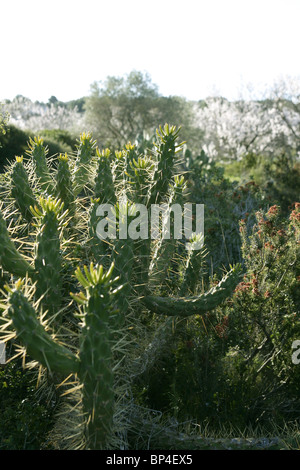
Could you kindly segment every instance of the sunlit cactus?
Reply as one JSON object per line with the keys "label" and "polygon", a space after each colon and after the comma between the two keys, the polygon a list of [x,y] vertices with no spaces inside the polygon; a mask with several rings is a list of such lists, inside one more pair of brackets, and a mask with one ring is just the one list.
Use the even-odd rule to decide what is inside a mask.
{"label": "sunlit cactus", "polygon": [[33,139],[30,138],[29,143],[29,148],[27,154],[32,160],[34,170],[39,183],[41,187],[45,192],[49,189],[52,189],[52,180],[48,166],[47,159],[48,149],[44,145],[44,139],[38,136]]}
{"label": "sunlit cactus", "polygon": [[112,433],[114,406],[114,378],[112,344],[113,340],[112,317],[120,313],[115,308],[114,299],[121,286],[116,283],[117,279],[112,278],[114,268],[113,264],[105,274],[101,265],[95,268],[91,264],[90,269],[84,266],[84,275],[78,267],[75,274],[85,292],[73,296],[83,307],[83,313],[82,318],[83,322],[79,350],[80,366],[78,376],[83,386],[82,393],[83,410],[86,415],[86,431],[88,438],[88,448],[95,449],[106,448]]}
{"label": "sunlit cactus", "polygon": [[[2,315],[10,321],[0,322],[2,333],[7,339],[7,328],[12,328],[30,356],[51,372],[62,374],[65,379],[72,373],[79,383],[80,405],[83,411],[86,447],[92,449],[110,448],[116,437],[115,422],[123,416],[116,404],[116,385],[122,384],[122,409],[131,396],[131,377],[137,374],[137,359],[143,357],[144,350],[156,357],[155,346],[164,341],[164,331],[170,331],[170,318],[205,314],[218,306],[230,296],[239,281],[241,266],[234,266],[217,285],[205,292],[200,289],[204,251],[191,249],[203,234],[196,234],[192,240],[182,240],[175,237],[163,238],[164,226],[160,230],[161,238],[151,239],[151,216],[144,225],[146,236],[139,236],[137,214],[143,206],[149,215],[153,204],[165,204],[168,213],[172,204],[182,207],[186,199],[186,180],[179,172],[177,155],[182,149],[182,144],[176,143],[180,130],[166,124],[157,131],[157,142],[147,154],[130,143],[114,154],[108,149],[100,150],[90,133],[81,134],[76,154],[60,155],[48,165],[47,152],[41,138],[30,139],[28,152],[29,160],[25,166],[19,157],[8,169],[8,186],[3,191],[0,215],[0,267],[12,280],[7,286],[7,307]],[[98,224],[108,227],[115,221],[113,236],[104,238]],[[153,314],[160,325],[159,335],[148,325]],[[105,215],[98,211],[101,204],[109,204],[111,209]],[[30,286],[30,297],[22,287],[25,280]],[[174,217],[170,214],[170,233],[174,232]],[[22,239],[13,240],[18,229],[22,230]],[[124,374],[116,380],[116,372]],[[115,347],[120,340],[123,347]],[[147,340],[153,345],[147,348]]]}
{"label": "sunlit cactus", "polygon": [[69,211],[69,216],[75,216],[75,199],[72,181],[72,177],[71,172],[69,160],[67,153],[63,154],[60,154],[58,158],[58,164],[57,171],[55,175],[55,179],[54,194],[56,198],[61,200],[64,204],[65,209]]}
{"label": "sunlit cactus", "polygon": [[11,196],[13,199],[17,208],[21,213],[22,217],[29,222],[30,222],[32,218],[32,214],[30,210],[30,206],[34,206],[35,202],[33,191],[29,183],[28,175],[24,167],[23,162],[23,156],[19,157],[17,156],[11,172]]}
{"label": "sunlit cactus", "polygon": [[34,268],[18,250],[14,242],[11,238],[8,230],[6,221],[3,217],[0,210],[0,244],[1,248],[0,255],[0,264],[4,270],[8,272],[17,276],[25,277],[27,273],[32,274],[34,273]]}
{"label": "sunlit cactus", "polygon": [[31,211],[35,218],[37,232],[36,232],[35,255],[34,263],[35,267],[36,295],[37,299],[41,298],[43,307],[51,315],[55,314],[60,308],[62,301],[62,289],[63,285],[62,272],[62,262],[63,264],[61,241],[61,232],[62,228],[65,223],[64,219],[67,213],[64,209],[64,203],[59,199],[49,197],[47,198],[39,197],[39,207],[35,206],[31,207]]}
{"label": "sunlit cactus", "polygon": [[105,273],[102,266],[95,267],[91,264],[90,268],[84,267],[84,275],[78,267],[75,275],[85,292],[73,294],[74,299],[83,306],[83,312],[80,316],[82,324],[78,350],[76,354],[56,340],[45,328],[41,322],[35,309],[22,292],[22,280],[17,281],[13,288],[6,286],[8,293],[8,304],[7,315],[11,320],[16,331],[17,337],[27,349],[32,358],[39,362],[52,373],[56,372],[64,375],[77,374],[82,387],[82,409],[86,421],[85,432],[88,449],[100,449],[107,448],[113,424],[114,398],[114,379],[112,355],[112,344],[111,317],[119,314],[114,308],[114,297],[120,286],[115,286],[116,280],[112,278],[113,266]]}
{"label": "sunlit cactus", "polygon": [[74,172],[73,176],[74,192],[77,196],[86,186],[87,181],[89,180],[91,175],[92,161],[93,153],[96,145],[96,141],[92,137],[91,133],[82,133],[80,136],[79,143],[77,147],[77,154],[75,162]]}

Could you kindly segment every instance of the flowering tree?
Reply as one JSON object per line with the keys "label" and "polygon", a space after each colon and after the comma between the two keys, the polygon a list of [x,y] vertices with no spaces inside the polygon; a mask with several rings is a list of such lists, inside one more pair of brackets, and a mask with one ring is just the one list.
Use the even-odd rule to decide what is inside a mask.
{"label": "flowering tree", "polygon": [[279,96],[271,99],[248,101],[243,100],[232,102],[220,97],[206,99],[204,102],[200,102],[194,107],[197,125],[205,131],[202,147],[209,156],[225,159],[239,159],[244,155],[248,153],[271,155],[277,155],[284,150],[290,152],[299,153],[300,121],[300,103]]}
{"label": "flowering tree", "polygon": [[33,102],[29,99],[19,95],[10,102],[6,102],[6,107],[11,116],[11,124],[21,128],[37,132],[42,129],[58,129],[67,130],[78,134],[84,128],[90,129],[101,142],[113,142],[118,146],[135,139],[146,131],[151,135],[152,130],[161,122],[171,122],[182,127],[182,135],[195,152],[205,151],[208,156],[222,160],[242,159],[243,155],[252,154],[270,156],[277,156],[283,153],[294,159],[300,156],[300,79],[291,79],[279,80],[259,98],[251,96],[242,97],[237,101],[230,101],[221,97],[211,97],[198,102],[191,102],[179,97],[165,97],[160,95],[156,86],[151,81],[149,76],[133,71],[126,78],[110,77],[102,84],[95,82],[91,88],[91,95],[85,100],[86,112],[76,106],[71,108],[51,97],[48,103]]}
{"label": "flowering tree", "polygon": [[22,129],[30,130],[33,132],[37,132],[43,129],[59,129],[72,131],[78,133],[83,126],[83,115],[78,110],[76,106],[72,109],[67,108],[66,106],[58,105],[52,102],[48,104],[36,102],[33,103],[31,100],[25,97],[19,95],[10,102],[6,102],[6,107],[11,116],[10,123]]}

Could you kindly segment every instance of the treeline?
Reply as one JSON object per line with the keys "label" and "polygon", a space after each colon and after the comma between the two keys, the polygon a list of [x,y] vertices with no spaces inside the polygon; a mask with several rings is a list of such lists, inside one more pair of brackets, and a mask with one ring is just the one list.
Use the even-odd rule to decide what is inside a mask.
{"label": "treeline", "polygon": [[127,142],[147,136],[151,139],[156,129],[161,123],[168,122],[181,127],[182,138],[189,142],[189,148],[198,153],[203,149],[208,155],[221,160],[240,159],[247,154],[251,153],[269,155],[277,155],[283,151],[294,157],[299,157],[300,145],[300,81],[292,80],[279,82],[271,86],[260,99],[248,97],[232,102],[222,97],[210,97],[196,101],[190,101],[180,96],[164,96],[159,93],[158,88],[151,80],[150,76],[137,71],[133,71],[126,76],[120,77],[109,76],[102,82],[93,82],[89,96],[63,103],[54,96],[50,97],[47,103],[33,102],[29,99],[19,95],[11,101],[6,100],[4,108],[10,115],[10,124],[24,130],[36,133],[44,129],[57,129],[66,130],[76,136],[84,129],[91,131],[101,146],[114,146],[119,148]]}
{"label": "treeline", "polygon": [[168,122],[181,127],[181,138],[188,143],[188,157],[197,162],[202,151],[212,161],[216,162],[225,168],[225,175],[231,180],[237,180],[243,183],[253,180],[268,191],[272,198],[286,208],[297,198],[300,178],[300,80],[278,81],[259,100],[249,97],[233,102],[221,97],[212,97],[193,102],[182,97],[161,95],[149,75],[137,71],[133,71],[126,76],[122,77],[109,76],[102,82],[92,83],[90,95],[70,102],[59,101],[55,96],[51,96],[47,103],[33,102],[29,99],[19,95],[11,101],[6,100],[2,113],[9,112],[9,121],[3,123],[7,130],[5,135],[0,134],[0,172],[4,167],[6,162],[25,152],[29,138],[36,134],[42,136],[49,149],[49,154],[70,152],[76,144],[76,140],[83,131],[92,132],[100,148],[109,147],[112,151],[118,150],[129,141],[138,144],[139,148],[151,147],[155,134],[155,129],[163,123]]}

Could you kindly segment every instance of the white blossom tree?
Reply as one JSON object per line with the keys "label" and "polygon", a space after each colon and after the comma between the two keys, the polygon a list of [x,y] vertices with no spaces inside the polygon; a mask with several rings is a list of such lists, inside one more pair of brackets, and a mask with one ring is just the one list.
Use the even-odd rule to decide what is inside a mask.
{"label": "white blossom tree", "polygon": [[204,131],[204,137],[201,143],[202,147],[209,156],[221,159],[239,159],[244,155],[251,152],[259,154],[272,155],[277,155],[283,151],[296,153],[299,157],[300,145],[300,80],[287,81],[282,80],[278,82],[259,99],[243,99],[233,102],[221,97],[212,97],[198,103],[194,108],[196,125]]}
{"label": "white blossom tree", "polygon": [[45,104],[46,103],[33,102],[27,98],[19,95],[10,102],[6,102],[6,108],[10,115],[10,123],[24,130],[30,130],[33,132],[37,132],[43,129],[58,129],[71,131],[77,133],[82,131],[84,123],[83,118],[83,114],[79,112],[76,106],[72,109],[67,108],[66,106],[58,105],[53,103]]}

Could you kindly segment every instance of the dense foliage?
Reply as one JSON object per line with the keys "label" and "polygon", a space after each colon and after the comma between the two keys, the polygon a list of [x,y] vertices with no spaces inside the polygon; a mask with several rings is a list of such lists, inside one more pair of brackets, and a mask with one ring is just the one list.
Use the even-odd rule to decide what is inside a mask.
{"label": "dense foliage", "polygon": [[300,204],[296,203],[291,209],[288,217],[282,217],[279,206],[273,205],[267,211],[257,210],[255,224],[247,231],[247,218],[241,220],[240,227],[242,241],[241,250],[247,272],[235,291],[233,297],[217,310],[220,322],[212,323],[210,316],[177,321],[173,334],[160,359],[147,374],[142,396],[151,407],[167,412],[173,411],[179,421],[192,420],[209,423],[213,427],[224,427],[230,423],[240,429],[244,429],[248,426],[254,427],[259,424],[271,429],[275,421],[279,426],[299,418],[300,367],[292,363],[292,342],[300,336],[299,313],[300,309],[299,240]]}

